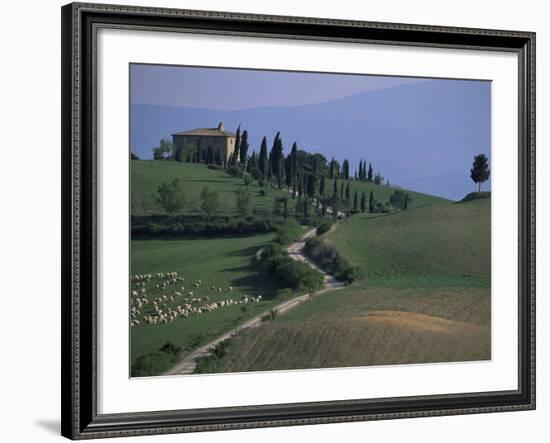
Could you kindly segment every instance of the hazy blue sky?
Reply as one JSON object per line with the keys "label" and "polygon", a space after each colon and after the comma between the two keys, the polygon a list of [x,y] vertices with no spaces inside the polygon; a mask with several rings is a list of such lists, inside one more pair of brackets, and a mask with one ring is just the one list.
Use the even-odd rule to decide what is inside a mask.
{"label": "hazy blue sky", "polygon": [[425,80],[417,78],[340,74],[336,75],[321,75],[314,73],[234,69],[222,69],[134,64],[131,67],[131,103],[175,106],[176,107],[196,107],[226,111],[269,106],[291,106],[326,102],[345,97],[361,92],[383,89],[403,84],[420,82]]}

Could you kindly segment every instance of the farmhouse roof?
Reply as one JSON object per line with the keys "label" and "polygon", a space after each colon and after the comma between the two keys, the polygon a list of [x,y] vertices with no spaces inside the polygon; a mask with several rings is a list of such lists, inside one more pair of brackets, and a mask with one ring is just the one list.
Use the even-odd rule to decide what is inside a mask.
{"label": "farmhouse roof", "polygon": [[171,135],[180,135],[201,136],[208,136],[231,137],[235,137],[234,133],[225,130],[223,123],[221,123],[215,128],[197,128],[189,131],[177,132]]}

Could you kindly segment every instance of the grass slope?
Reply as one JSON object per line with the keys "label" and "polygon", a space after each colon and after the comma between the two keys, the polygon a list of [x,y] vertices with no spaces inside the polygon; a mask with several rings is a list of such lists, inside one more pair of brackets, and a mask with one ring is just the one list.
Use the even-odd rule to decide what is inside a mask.
{"label": "grass slope", "polygon": [[[234,305],[186,319],[177,319],[173,323],[141,326],[132,328],[132,361],[143,354],[156,351],[168,341],[184,348],[192,343],[196,346],[212,339],[273,305],[275,293],[269,279],[259,271],[253,260],[256,251],[272,238],[271,234],[225,238],[181,240],[154,240],[132,241],[131,274],[166,272],[176,271],[180,275],[185,277],[186,292],[191,289],[196,297],[208,296],[211,302],[229,298],[238,299],[245,294],[256,296],[262,294],[263,302],[246,305],[246,312],[242,312],[241,306]],[[170,294],[179,289],[178,285],[163,292],[153,289],[147,291],[151,298],[163,293]],[[192,288],[192,283],[199,279],[204,282],[199,289]],[[146,306],[140,316],[153,313],[152,306]],[[223,294],[211,290],[212,286],[224,288]],[[231,292],[226,291],[230,285],[235,289]],[[179,303],[176,299],[172,307]]]}
{"label": "grass slope", "polygon": [[391,215],[372,216],[360,214],[347,219],[329,238],[344,256],[363,269],[365,278],[342,290],[324,294],[252,332],[241,335],[234,340],[228,353],[215,367],[219,372],[353,366],[482,360],[491,358],[490,333],[490,200],[479,200],[466,203],[434,205]]}
{"label": "grass slope", "polygon": [[[351,180],[350,183],[350,197],[352,205],[353,203],[353,195],[356,190],[358,193],[358,198],[360,203],[361,195],[364,192],[368,201],[371,190],[376,200],[383,203],[388,202],[390,197],[398,188],[390,186],[380,185],[376,185],[373,183],[355,181]],[[410,204],[410,208],[413,208],[422,206],[449,202],[449,200],[439,197],[427,194],[420,193],[402,189],[409,193],[412,198],[412,202]],[[334,182],[331,178],[326,181],[326,189],[328,193],[332,194],[333,190]],[[342,183],[346,186],[347,182],[343,180],[337,180],[338,194],[339,195]]]}
{"label": "grass slope", "polygon": [[446,204],[422,207],[396,214],[382,215],[359,214],[343,221],[340,227],[332,233],[328,241],[334,244],[342,255],[362,270],[364,274],[374,281],[383,276],[386,281],[397,278],[404,279],[409,283],[412,276],[421,281],[432,276],[435,285],[439,283],[450,284],[453,279],[456,284],[462,285],[464,281],[474,280],[481,284],[488,285],[490,278],[490,250],[491,246],[490,223],[490,199],[453,204]]}
{"label": "grass slope", "polygon": [[[182,181],[186,200],[184,212],[198,212],[200,208],[200,193],[205,186],[217,191],[220,205],[219,212],[228,213],[234,213],[236,197],[235,192],[240,188],[245,186],[242,179],[233,177],[222,170],[211,170],[206,165],[171,161],[131,160],[131,171],[133,207],[133,213],[139,215],[159,213],[159,209],[155,204],[155,194],[158,187],[164,182],[170,182],[177,178]],[[253,196],[253,208],[261,208],[271,210],[273,206],[273,197],[285,194],[268,186],[262,187],[251,183],[248,187]],[[259,194],[263,190],[265,197]]]}
{"label": "grass slope", "polygon": [[341,291],[326,294],[263,326],[255,331],[237,336],[221,366],[220,372],[295,369],[418,363],[480,360],[490,358],[490,328],[489,324],[490,300],[486,289],[478,288],[466,290],[462,288],[416,289],[374,288],[354,285]]}

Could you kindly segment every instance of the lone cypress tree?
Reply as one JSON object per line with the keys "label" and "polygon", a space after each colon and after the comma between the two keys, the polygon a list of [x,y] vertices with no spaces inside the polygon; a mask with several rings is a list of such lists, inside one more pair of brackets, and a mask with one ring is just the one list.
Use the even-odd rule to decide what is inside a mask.
{"label": "lone cypress tree", "polygon": [[487,156],[484,154],[480,154],[475,156],[472,168],[470,171],[470,176],[473,181],[478,184],[478,192],[482,191],[481,190],[481,184],[488,180],[490,176],[490,173]]}
{"label": "lone cypress tree", "polygon": [[362,213],[364,213],[366,210],[366,197],[365,192],[362,192],[361,199],[361,203],[360,208]]}
{"label": "lone cypress tree", "polygon": [[249,146],[248,141],[248,131],[244,130],[240,141],[239,150],[239,158],[241,163],[245,163],[247,159],[247,154]]}
{"label": "lone cypress tree", "polygon": [[259,152],[258,169],[260,170],[263,179],[266,179],[268,174],[268,161],[267,144],[267,140],[265,136],[264,136],[261,143],[260,154]]}

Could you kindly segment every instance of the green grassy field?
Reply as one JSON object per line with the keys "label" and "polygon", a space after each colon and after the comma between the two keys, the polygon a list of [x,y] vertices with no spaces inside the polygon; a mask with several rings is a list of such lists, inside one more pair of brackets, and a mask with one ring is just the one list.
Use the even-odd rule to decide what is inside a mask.
{"label": "green grassy field", "polygon": [[[237,299],[244,295],[255,296],[262,295],[263,300],[258,303],[247,304],[244,313],[241,305],[226,306],[215,311],[176,320],[166,324],[144,325],[132,328],[132,362],[141,355],[157,350],[168,341],[184,348],[192,344],[196,347],[213,339],[249,318],[271,307],[274,303],[275,292],[268,276],[264,275],[254,261],[255,252],[273,238],[272,234],[225,238],[180,240],[144,240],[132,241],[131,270],[132,275],[148,273],[167,272],[176,272],[186,280],[165,290],[155,289],[155,279],[146,287],[149,300],[164,294],[172,295],[176,291],[185,292],[193,291],[194,297],[208,297],[210,302],[232,298]],[[137,319],[143,320],[143,316],[154,312],[151,305],[145,305]],[[201,288],[194,288],[192,283],[198,280],[202,280]],[[167,304],[173,308],[182,300],[176,300]],[[219,293],[216,288],[222,288],[223,292]],[[227,289],[233,286],[233,292]]]}
{"label": "green grassy field", "polygon": [[334,244],[340,253],[362,269],[364,277],[343,290],[326,293],[249,333],[241,334],[231,343],[229,351],[215,366],[219,372],[354,366],[483,360],[491,357],[490,336],[491,301],[490,292],[490,200],[479,200],[466,203],[433,205],[393,214],[372,216],[360,214],[345,220],[326,240]]}
{"label": "green grassy field", "polygon": [[[131,160],[131,178],[133,214],[138,215],[154,214],[160,212],[155,203],[155,193],[160,185],[164,182],[168,183],[178,178],[182,183],[186,200],[184,213],[200,212],[200,193],[205,186],[218,192],[219,213],[235,213],[236,190],[244,186],[243,179],[232,177],[223,170],[210,170],[206,165],[190,163],[170,161]],[[269,186],[259,187],[255,181],[247,187],[252,193],[253,198],[252,207],[270,210],[273,208],[273,197],[287,194]],[[260,195],[263,190],[264,196]]]}
{"label": "green grassy field", "polygon": [[[397,188],[391,186],[377,185],[368,182],[350,181],[350,197],[353,204],[353,194],[357,190],[359,201],[363,192],[364,192],[368,200],[371,190],[373,194],[376,200],[383,203],[388,202],[391,194],[395,192]],[[440,197],[402,189],[409,193],[412,198],[412,202],[410,204],[410,208],[415,208],[421,206],[444,203],[450,201]],[[327,179],[325,187],[326,185],[327,192],[332,193],[333,189],[333,179]],[[342,180],[338,180],[338,192],[340,192],[340,187],[343,182],[345,187],[347,182]]]}
{"label": "green grassy field", "polygon": [[421,285],[432,284],[478,285],[488,285],[490,281],[490,250],[491,246],[490,223],[490,198],[455,204],[451,203],[422,207],[395,214],[383,215],[358,214],[343,221],[341,225],[327,240],[335,246],[343,256],[355,265],[360,267],[365,275],[374,283],[384,277],[384,284],[401,280],[408,286],[412,284],[413,276]]}

